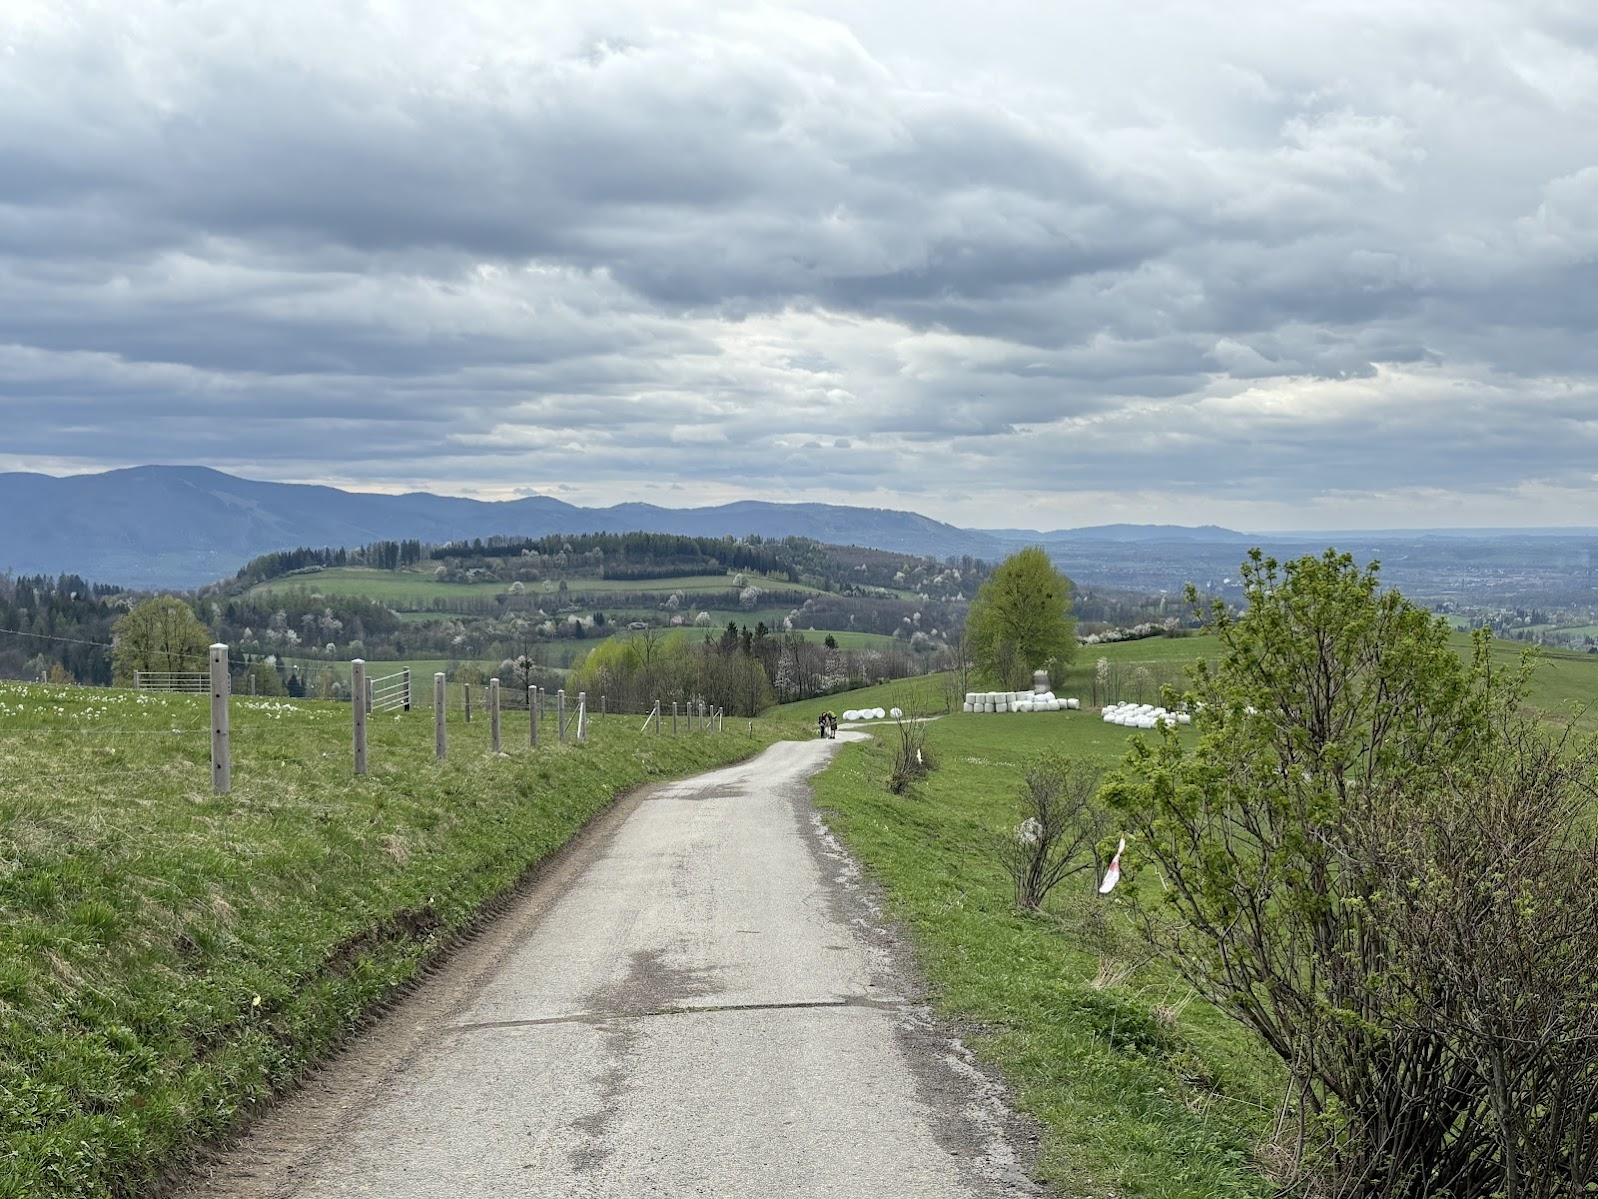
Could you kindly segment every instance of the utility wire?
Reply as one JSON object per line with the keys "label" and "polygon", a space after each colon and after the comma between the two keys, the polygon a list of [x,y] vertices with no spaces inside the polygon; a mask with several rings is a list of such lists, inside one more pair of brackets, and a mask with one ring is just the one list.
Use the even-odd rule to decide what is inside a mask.
{"label": "utility wire", "polygon": [[93,646],[103,648],[115,648],[112,644],[95,641],[26,632],[21,630],[0,629],[0,634],[4,634],[74,644]]}

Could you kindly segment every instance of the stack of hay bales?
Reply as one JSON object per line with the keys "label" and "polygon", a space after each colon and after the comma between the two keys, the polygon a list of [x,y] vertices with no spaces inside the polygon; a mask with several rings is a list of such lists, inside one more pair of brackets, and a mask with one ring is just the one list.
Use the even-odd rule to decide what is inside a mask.
{"label": "stack of hay bales", "polygon": [[1079,709],[1079,701],[1073,698],[1061,699],[1056,697],[1053,692],[1047,690],[1041,693],[1035,691],[973,692],[966,694],[962,710],[968,713],[1028,712],[1075,710]]}
{"label": "stack of hay bales", "polygon": [[[884,719],[888,714],[883,708],[869,708],[867,709],[847,710],[842,713],[841,720],[851,722],[878,719]],[[895,709],[895,714],[900,710]]]}
{"label": "stack of hay bales", "polygon": [[1191,716],[1186,712],[1172,712],[1163,707],[1146,704],[1136,704],[1123,702],[1106,706],[1102,711],[1102,719],[1106,722],[1134,728],[1153,729],[1167,725],[1174,726],[1191,724]]}

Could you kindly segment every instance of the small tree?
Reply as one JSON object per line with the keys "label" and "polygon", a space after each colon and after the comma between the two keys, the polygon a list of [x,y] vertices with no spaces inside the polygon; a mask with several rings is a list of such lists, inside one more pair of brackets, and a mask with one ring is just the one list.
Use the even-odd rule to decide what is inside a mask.
{"label": "small tree", "polygon": [[1041,547],[1029,547],[1006,559],[980,589],[969,610],[964,631],[979,672],[1002,687],[1021,687],[1029,684],[1031,672],[1054,659],[1067,664],[1075,653],[1075,623],[1070,614],[1070,581],[1055,568]]}
{"label": "small tree", "polygon": [[[274,663],[262,660],[251,663],[245,672],[245,688],[249,693],[265,697],[275,697],[287,694],[286,686]],[[252,689],[249,679],[254,681]]]}
{"label": "small tree", "polygon": [[113,664],[116,681],[124,685],[132,685],[134,671],[202,671],[207,668],[210,634],[188,605],[176,597],[162,596],[145,601],[117,620],[113,628]]}
{"label": "small tree", "polygon": [[1038,910],[1049,892],[1067,877],[1093,868],[1095,881],[1101,864],[1098,845],[1110,832],[1109,814],[1096,797],[1104,772],[1096,765],[1053,754],[1041,757],[1028,766],[1020,792],[1019,821],[1015,829],[999,834],[996,846],[1001,863],[1014,882],[1016,905],[1025,910]]}
{"label": "small tree", "polygon": [[1584,1193],[1598,1176],[1598,974],[1598,895],[1590,885],[1598,850],[1590,813],[1598,771],[1592,749],[1552,743],[1521,709],[1527,673],[1495,667],[1483,637],[1467,664],[1449,643],[1447,626],[1332,551],[1282,566],[1254,551],[1242,571],[1249,609],[1238,619],[1217,603],[1207,624],[1220,640],[1220,660],[1192,669],[1198,743],[1168,731],[1157,744],[1136,743],[1106,793],[1134,835],[1134,850],[1159,865],[1162,903],[1140,908],[1145,927],[1200,992],[1253,1028],[1285,1064],[1297,1088],[1295,1154],[1307,1195],[1391,1199],[1449,1195],[1537,1199]]}

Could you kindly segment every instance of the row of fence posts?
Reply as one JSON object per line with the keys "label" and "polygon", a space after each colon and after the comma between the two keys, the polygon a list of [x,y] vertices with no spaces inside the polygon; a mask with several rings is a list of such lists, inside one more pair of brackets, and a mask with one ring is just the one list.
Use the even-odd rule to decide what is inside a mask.
{"label": "row of fence posts", "polygon": [[[709,705],[704,699],[681,703],[673,701],[671,707],[671,731],[674,736],[678,733],[679,710],[680,706],[689,731],[722,731],[724,724],[724,707]],[[656,735],[662,732],[663,710],[662,701],[656,700],[640,731],[647,732],[653,724]]]}
{"label": "row of fence posts", "polygon": [[[367,716],[371,709],[373,692],[365,679],[365,660],[352,660],[352,695],[367,695],[367,704],[356,703],[353,723],[355,774],[367,774]],[[568,716],[567,694],[562,688],[556,695],[556,728],[558,741],[565,744],[570,738],[583,743],[588,737],[587,694],[581,691],[577,696],[575,710]],[[446,760],[448,749],[446,725],[447,703],[445,673],[437,672],[434,677],[435,754],[439,761]],[[495,677],[489,681],[488,694],[491,752],[502,753],[501,682]],[[540,715],[546,697],[542,688],[529,688],[529,746],[538,747]],[[466,723],[472,721],[469,684],[463,694]],[[410,671],[404,670],[405,710],[410,710],[409,691]]]}
{"label": "row of fence posts", "polygon": [[[353,714],[354,774],[364,775],[368,772],[367,718],[376,707],[412,709],[410,669],[385,677],[381,692],[367,676],[365,660],[357,659],[351,662],[351,689]],[[216,794],[227,794],[231,787],[230,712],[231,679],[227,644],[210,646],[208,679],[211,703],[213,789]],[[578,692],[575,710],[568,715],[567,694],[563,689],[556,692],[556,731],[559,742],[588,740],[587,692]],[[684,705],[689,731],[722,730],[725,710],[699,700]],[[438,760],[447,760],[445,673],[434,674],[435,753]],[[491,753],[502,753],[501,684],[496,677],[488,683]],[[548,696],[544,689],[528,688],[529,746],[538,747],[540,715]],[[642,729],[646,732],[652,722],[657,735],[662,731],[662,702],[657,700]],[[680,703],[672,701],[671,732],[677,734]],[[465,692],[466,721],[470,722],[470,687]],[[605,697],[601,695],[601,715],[606,711]]]}

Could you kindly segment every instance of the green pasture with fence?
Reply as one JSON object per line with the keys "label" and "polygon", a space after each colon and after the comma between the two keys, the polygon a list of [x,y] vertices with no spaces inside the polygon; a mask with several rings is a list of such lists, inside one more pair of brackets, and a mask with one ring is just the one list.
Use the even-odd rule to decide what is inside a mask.
{"label": "green pasture with fence", "polygon": [[580,739],[572,722],[562,742],[556,713],[542,708],[536,748],[529,712],[503,711],[499,752],[486,713],[444,708],[445,754],[437,753],[438,712],[377,707],[366,715],[366,774],[355,773],[354,733],[358,704],[227,695],[227,788],[219,794],[212,695],[0,682],[0,1042],[0,1199],[148,1194],[165,1171],[325,1056],[356,1023],[473,924],[484,910],[627,788],[732,762],[806,730],[786,720],[650,722],[637,715],[590,716]]}

